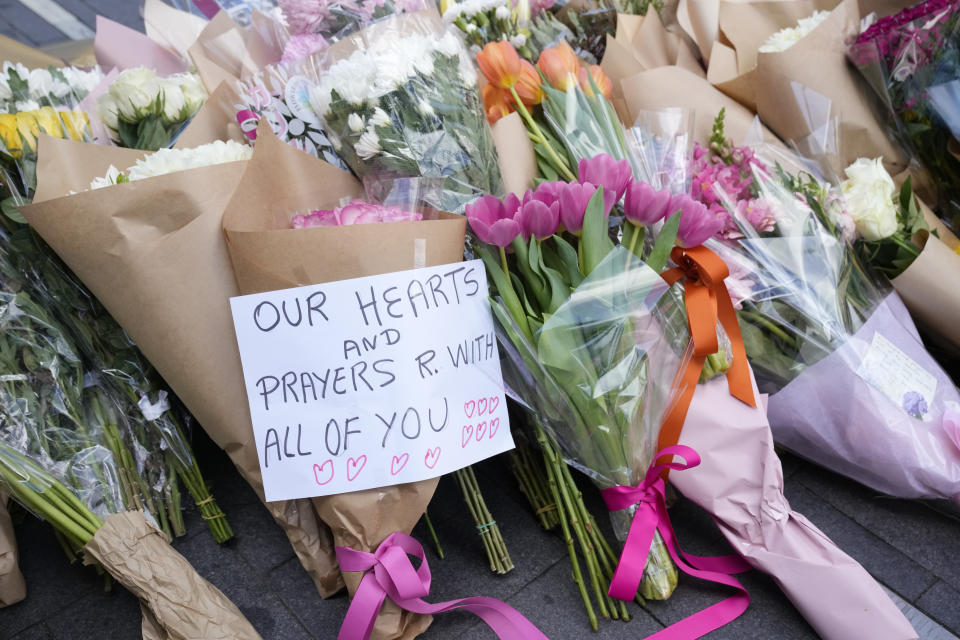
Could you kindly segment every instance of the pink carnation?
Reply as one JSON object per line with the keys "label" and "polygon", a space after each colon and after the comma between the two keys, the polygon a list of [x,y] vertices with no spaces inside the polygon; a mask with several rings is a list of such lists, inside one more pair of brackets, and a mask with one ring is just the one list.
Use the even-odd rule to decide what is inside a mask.
{"label": "pink carnation", "polygon": [[285,45],[281,62],[284,63],[299,60],[313,54],[324,50],[328,47],[328,43],[324,37],[318,34],[309,33],[307,34],[294,34]]}
{"label": "pink carnation", "polygon": [[295,215],[291,221],[291,228],[296,229],[323,226],[343,226],[360,224],[420,221],[424,218],[422,214],[405,210],[399,207],[369,203],[359,199],[354,199],[346,205],[332,210],[317,210],[307,215]]}

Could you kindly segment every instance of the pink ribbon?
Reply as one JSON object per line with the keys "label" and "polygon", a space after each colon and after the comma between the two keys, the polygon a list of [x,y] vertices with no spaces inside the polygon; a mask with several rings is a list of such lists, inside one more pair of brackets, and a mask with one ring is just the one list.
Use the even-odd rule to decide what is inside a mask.
{"label": "pink ribbon", "polygon": [[[746,610],[749,604],[749,596],[746,590],[732,575],[751,568],[740,556],[700,557],[686,554],[679,549],[666,507],[664,498],[665,482],[663,476],[666,470],[685,470],[699,465],[701,460],[695,450],[683,445],[674,445],[661,450],[641,483],[637,487],[620,486],[602,490],[601,494],[610,511],[622,510],[638,505],[617,567],[608,592],[610,596],[626,602],[634,599],[641,581],[655,532],[659,531],[671,556],[681,570],[692,576],[736,588],[738,593],[649,636],[648,640],[682,640],[698,638],[734,620]],[[685,463],[670,462],[665,464],[656,464],[661,457],[677,455],[685,459]]]}
{"label": "pink ribbon", "polygon": [[[338,634],[337,640],[369,640],[378,613],[388,595],[401,609],[420,614],[436,614],[459,609],[464,609],[482,618],[501,640],[549,640],[542,632],[512,607],[501,601],[490,597],[471,597],[434,604],[421,600],[429,593],[431,575],[422,546],[413,538],[401,532],[395,532],[386,538],[374,553],[363,552],[346,547],[336,547],[337,559],[343,571],[365,572]],[[408,556],[414,556],[420,560],[419,568],[415,569]]]}

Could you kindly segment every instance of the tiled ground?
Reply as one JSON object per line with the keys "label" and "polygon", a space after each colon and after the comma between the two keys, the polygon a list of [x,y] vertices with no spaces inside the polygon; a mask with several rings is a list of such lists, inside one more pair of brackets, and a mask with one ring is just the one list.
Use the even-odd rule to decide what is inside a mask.
{"label": "tiled ground", "polygon": [[[602,621],[599,633],[591,634],[570,574],[569,562],[558,534],[540,531],[503,462],[496,459],[480,466],[480,480],[518,568],[501,578],[486,571],[481,545],[453,481],[444,478],[430,509],[447,557],[441,561],[427,548],[434,577],[431,601],[478,594],[504,599],[516,606],[552,638],[563,640],[589,637],[604,640],[643,637],[725,595],[723,591],[683,577],[673,599],[643,609],[631,604],[632,622]],[[954,506],[892,500],[789,456],[784,456],[787,496],[793,507],[808,517],[886,586],[926,640],[956,640],[952,633],[960,633],[960,512]],[[173,543],[205,577],[224,591],[240,608],[266,640],[333,639],[348,604],[343,596],[321,601],[283,535],[223,455],[201,434],[196,437],[196,448],[219,501],[238,534],[231,544],[217,548],[195,510],[189,512],[189,535]],[[30,595],[24,602],[0,611],[0,640],[55,640],[102,638],[139,638],[141,613],[135,599],[119,586],[107,594],[91,568],[68,564],[48,527],[28,517],[16,528]],[[752,571],[742,578],[751,595],[751,607],[739,620],[708,636],[715,639],[772,638],[798,640],[817,636],[769,578]],[[710,519],[682,499],[671,511],[683,548],[693,553],[720,553],[728,550]],[[17,0],[0,0],[0,33],[40,47],[62,40],[63,36]],[[60,0],[60,4],[92,28],[97,13],[142,30],[137,0]],[[495,637],[475,618],[462,612],[440,616],[425,637],[470,640]],[[595,493],[588,491],[598,514],[604,512]],[[426,532],[418,528],[414,535],[427,541]]]}

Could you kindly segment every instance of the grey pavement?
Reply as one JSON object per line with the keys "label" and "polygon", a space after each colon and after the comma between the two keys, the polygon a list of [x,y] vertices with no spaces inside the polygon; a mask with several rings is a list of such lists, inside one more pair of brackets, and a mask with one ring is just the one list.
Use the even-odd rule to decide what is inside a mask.
{"label": "grey pavement", "polygon": [[[509,601],[555,640],[641,638],[726,596],[728,592],[684,576],[670,601],[630,606],[631,622],[602,620],[599,632],[592,634],[570,574],[569,561],[559,534],[540,530],[502,459],[494,459],[478,466],[480,483],[511,551],[517,569],[502,577],[488,572],[480,540],[454,482],[444,477],[429,509],[447,557],[441,560],[426,543],[433,579],[431,602],[478,594]],[[926,640],[956,640],[960,625],[960,511],[950,505],[891,499],[784,453],[786,495],[794,509],[800,511],[876,577]],[[233,600],[266,640],[334,639],[349,602],[343,595],[322,601],[283,534],[225,456],[202,433],[194,435],[198,458],[237,534],[235,540],[220,548],[213,542],[195,508],[188,509],[188,535],[173,542],[197,570]],[[134,597],[117,585],[108,593],[92,568],[68,564],[49,527],[27,515],[16,528],[29,595],[24,602],[0,611],[0,640],[51,640],[140,637],[140,609]],[[712,639],[775,638],[798,640],[817,637],[771,579],[755,571],[741,576],[752,598],[746,614],[708,637]],[[716,527],[702,511],[682,499],[670,510],[683,549],[701,554],[730,552]],[[37,47],[63,41],[63,35],[18,0],[0,0],[0,33]],[[60,0],[60,4],[92,29],[98,13],[138,29],[143,29],[137,0]],[[476,617],[456,611],[438,617],[425,637],[473,640],[495,637]],[[584,490],[602,524],[607,521],[596,491],[584,481]],[[429,539],[421,524],[413,533],[421,542]]]}

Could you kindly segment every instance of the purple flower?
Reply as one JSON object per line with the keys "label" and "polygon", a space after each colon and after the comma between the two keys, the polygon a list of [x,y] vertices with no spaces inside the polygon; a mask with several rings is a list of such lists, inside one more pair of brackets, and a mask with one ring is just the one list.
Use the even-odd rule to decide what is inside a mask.
{"label": "purple flower", "polygon": [[549,206],[557,201],[560,193],[567,183],[558,181],[556,182],[542,182],[532,191],[528,190],[525,194],[522,202],[525,203],[532,199],[540,201]]}
{"label": "purple flower", "polygon": [[559,209],[560,221],[567,230],[573,233],[577,233],[582,229],[585,212],[591,198],[596,191],[596,187],[590,183],[569,183],[562,186],[559,195]]}
{"label": "purple flower", "polygon": [[909,414],[918,419],[922,419],[922,416],[928,412],[929,408],[927,403],[923,396],[918,391],[910,391],[904,394],[902,402],[902,408]]}
{"label": "purple flower", "polygon": [[678,242],[685,248],[690,248],[701,244],[721,231],[722,224],[703,204],[696,201],[687,194],[678,194],[671,199],[668,210],[668,216],[680,211],[681,215],[678,232]]}
{"label": "purple flower", "polygon": [[652,225],[665,217],[668,212],[668,206],[671,200],[671,193],[667,190],[657,190],[647,183],[641,182],[633,182],[627,187],[624,205],[625,218],[637,225]]}
{"label": "purple flower", "polygon": [[481,242],[503,248],[509,246],[514,239],[520,234],[520,225],[515,218],[519,205],[519,201],[515,195],[510,194],[502,201],[494,196],[488,195],[483,196],[466,207],[465,212],[471,228]]}
{"label": "purple flower", "polygon": [[555,202],[550,206],[538,200],[531,199],[524,203],[517,214],[516,219],[520,226],[520,231],[526,240],[532,235],[540,241],[556,233],[559,225],[559,203]]}
{"label": "purple flower", "polygon": [[587,182],[604,188],[604,199],[609,211],[623,196],[628,184],[631,180],[632,173],[629,161],[625,160],[617,161],[607,154],[601,154],[589,159],[581,159],[578,166],[578,178],[581,183]]}

